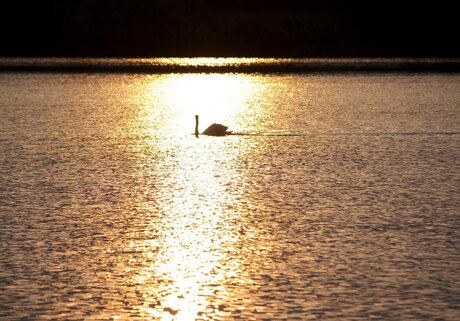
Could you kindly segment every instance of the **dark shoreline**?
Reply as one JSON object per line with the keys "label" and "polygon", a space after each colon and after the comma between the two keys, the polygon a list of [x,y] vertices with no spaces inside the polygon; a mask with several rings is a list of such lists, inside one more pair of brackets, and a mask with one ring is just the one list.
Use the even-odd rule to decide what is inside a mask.
{"label": "dark shoreline", "polygon": [[178,62],[173,59],[188,59],[186,58],[153,58],[149,59],[121,58],[29,58],[5,57],[0,59],[0,72],[51,72],[92,73],[299,73],[322,72],[430,72],[455,73],[460,72],[460,59],[456,58],[396,59],[386,58],[382,59],[372,58],[306,59],[246,58],[234,58],[222,59],[216,62],[204,62],[190,63]]}

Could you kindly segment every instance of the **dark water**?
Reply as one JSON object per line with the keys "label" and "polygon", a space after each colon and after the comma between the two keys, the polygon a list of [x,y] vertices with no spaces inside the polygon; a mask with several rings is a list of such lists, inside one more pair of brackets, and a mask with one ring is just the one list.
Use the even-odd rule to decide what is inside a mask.
{"label": "dark water", "polygon": [[[272,320],[458,320],[460,316],[460,197],[460,76],[456,74],[169,74],[1,73],[0,86],[0,319],[5,320]],[[225,137],[194,137],[194,114],[200,114],[202,130],[211,122],[222,122],[237,134]]]}

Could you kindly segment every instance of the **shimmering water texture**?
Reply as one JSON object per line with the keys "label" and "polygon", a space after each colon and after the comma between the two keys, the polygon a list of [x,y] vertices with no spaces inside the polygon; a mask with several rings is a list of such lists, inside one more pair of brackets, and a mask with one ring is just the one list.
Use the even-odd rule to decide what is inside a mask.
{"label": "shimmering water texture", "polygon": [[[1,73],[0,84],[0,320],[452,320],[460,320],[460,198],[460,76],[456,74],[324,74],[320,75],[258,74],[165,74],[161,75]],[[201,131],[214,122],[225,124],[237,134],[224,137],[194,136],[195,114],[200,114]]]}

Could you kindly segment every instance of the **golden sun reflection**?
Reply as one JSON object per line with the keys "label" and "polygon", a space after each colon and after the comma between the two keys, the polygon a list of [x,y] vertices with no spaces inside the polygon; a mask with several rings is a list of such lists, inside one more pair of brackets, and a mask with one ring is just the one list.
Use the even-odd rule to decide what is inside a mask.
{"label": "golden sun reflection", "polygon": [[238,260],[232,259],[231,253],[236,253],[242,223],[237,206],[243,192],[238,186],[245,178],[234,165],[245,158],[250,148],[243,140],[233,137],[212,139],[208,137],[196,138],[193,134],[195,114],[199,114],[204,123],[219,122],[232,124],[232,129],[246,126],[245,122],[254,120],[260,109],[253,99],[262,94],[262,87],[254,82],[252,76],[230,75],[192,75],[166,75],[155,78],[146,88],[141,109],[133,126],[144,139],[144,153],[156,161],[143,162],[149,165],[140,168],[139,176],[152,178],[154,187],[151,191],[153,200],[151,210],[146,216],[147,232],[142,244],[132,244],[133,249],[143,251],[144,262],[132,282],[136,285],[137,293],[145,300],[136,308],[143,317],[164,320],[184,320],[205,319],[209,316],[226,315],[225,304],[228,281],[240,271]]}
{"label": "golden sun reflection", "polygon": [[[149,115],[146,120],[153,124],[158,117],[165,129],[175,134],[193,133],[194,127],[194,114],[200,115],[200,131],[204,130],[207,126],[214,122],[227,124],[231,124],[232,128],[243,125],[241,118],[250,116],[252,108],[257,107],[253,102],[255,91],[260,90],[260,86],[255,83],[252,77],[248,76],[229,74],[186,74],[182,75],[169,75],[152,82],[146,92],[151,98],[145,111]],[[166,111],[156,108],[151,109],[151,105],[165,107]]]}
{"label": "golden sun reflection", "polygon": [[209,150],[203,153],[188,146],[180,156],[182,160],[204,157],[206,162],[185,163],[174,170],[167,179],[159,195],[161,202],[161,222],[155,222],[161,226],[156,245],[158,251],[153,262],[142,275],[139,283],[150,284],[149,278],[155,278],[154,285],[144,290],[154,297],[154,301],[147,301],[143,308],[145,312],[163,320],[192,320],[213,307],[208,306],[208,300],[224,289],[224,281],[233,270],[227,268],[224,272],[221,268],[221,264],[226,260],[225,254],[226,250],[232,247],[237,237],[235,226],[221,224],[229,221],[234,213],[228,210],[227,204],[235,201],[234,196],[225,194],[225,185],[213,174],[220,171],[213,166],[217,163],[211,161],[215,151]]}

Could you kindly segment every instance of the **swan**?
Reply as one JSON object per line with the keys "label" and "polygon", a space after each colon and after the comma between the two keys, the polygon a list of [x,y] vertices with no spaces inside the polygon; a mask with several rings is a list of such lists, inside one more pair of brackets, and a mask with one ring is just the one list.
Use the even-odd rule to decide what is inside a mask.
{"label": "swan", "polygon": [[[228,135],[232,133],[232,131],[227,131],[228,127],[221,124],[214,123],[208,127],[202,134],[204,135],[213,136],[223,136]],[[198,129],[199,123],[199,117],[197,114],[195,117],[196,121],[195,132],[195,134],[198,138],[199,133]]]}

